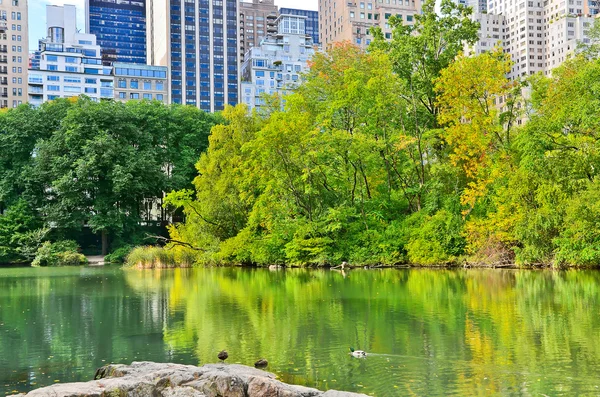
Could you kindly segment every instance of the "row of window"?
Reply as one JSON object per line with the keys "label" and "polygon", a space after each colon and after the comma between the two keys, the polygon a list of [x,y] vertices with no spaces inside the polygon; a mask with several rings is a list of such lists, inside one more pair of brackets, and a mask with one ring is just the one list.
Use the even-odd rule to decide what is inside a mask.
{"label": "row of window", "polygon": [[[140,84],[138,80],[132,79],[129,83],[129,88],[134,89],[139,89]],[[164,81],[155,81],[155,90],[160,91],[164,90]],[[143,89],[148,91],[152,89],[152,81],[142,81]],[[119,79],[118,84],[118,88],[127,88],[127,81],[124,79]]]}
{"label": "row of window", "polygon": [[[153,94],[148,93],[144,93],[142,97],[143,99],[148,100],[157,99],[155,100],[163,101],[165,95],[161,94],[156,94],[153,98]],[[138,93],[130,93],[129,95],[129,99],[134,99],[132,100],[140,99],[140,94]],[[127,99],[127,93],[125,92],[119,92],[119,99]]]}

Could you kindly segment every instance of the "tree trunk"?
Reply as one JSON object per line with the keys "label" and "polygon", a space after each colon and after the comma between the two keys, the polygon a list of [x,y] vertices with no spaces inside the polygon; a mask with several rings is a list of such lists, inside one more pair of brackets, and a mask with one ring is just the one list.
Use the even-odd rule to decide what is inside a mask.
{"label": "tree trunk", "polygon": [[101,241],[102,239],[101,247],[102,245],[101,251],[101,255],[104,256],[108,255],[108,234],[107,230],[102,230],[101,235]]}

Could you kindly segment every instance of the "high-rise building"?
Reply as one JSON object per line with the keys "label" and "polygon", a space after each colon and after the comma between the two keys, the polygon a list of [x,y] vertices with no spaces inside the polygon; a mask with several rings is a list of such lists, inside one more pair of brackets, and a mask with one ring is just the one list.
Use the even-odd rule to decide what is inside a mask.
{"label": "high-rise building", "polygon": [[29,61],[28,36],[28,7],[27,0],[6,0],[0,2],[0,108],[15,107],[27,101],[27,73]]}
{"label": "high-rise building", "polygon": [[505,37],[505,18],[503,15],[499,15],[484,13],[474,13],[471,19],[480,23],[480,28],[478,34],[478,41],[471,46],[465,45],[465,55],[478,55],[491,50],[495,47],[502,48]]}
{"label": "high-rise building", "polygon": [[579,0],[530,0],[515,3],[511,0],[489,1],[488,6],[488,14],[504,16],[504,26],[499,26],[504,32],[503,50],[510,55],[514,64],[509,74],[510,78],[529,75],[539,72],[550,75],[553,69],[561,65],[576,48],[579,42],[589,42],[587,35],[594,22],[594,15],[598,14],[599,6],[597,2],[590,2]]}
{"label": "high-rise building", "polygon": [[223,110],[226,104],[238,104],[238,15],[238,0],[153,0],[150,4],[150,12],[149,19],[152,23],[149,46],[149,59],[152,64],[169,67],[170,71],[171,102],[192,105],[209,112]]}
{"label": "high-rise building", "polygon": [[278,19],[278,32],[269,35],[261,41],[261,44],[250,49],[242,66],[241,101],[251,109],[259,109],[263,103],[262,95],[278,93],[285,95],[290,90],[300,83],[301,75],[308,66],[308,62],[313,55],[315,51],[311,36],[306,33],[305,27],[306,17],[302,16],[282,14]]}
{"label": "high-rise building", "polygon": [[28,102],[35,106],[49,100],[85,95],[95,100],[106,99],[111,99],[115,96],[113,90],[114,78],[112,74],[112,67],[103,65],[100,53],[100,47],[96,43],[96,37],[91,34],[78,33],[76,27],[76,7],[71,5],[59,6],[52,6],[48,5],[46,9],[47,13],[47,38],[40,40],[40,62],[39,69],[29,71],[28,82]]}
{"label": "high-rise building", "polygon": [[85,6],[86,18],[89,33],[96,35],[98,44],[102,49],[102,55],[105,63],[114,62],[124,62],[145,64],[147,60],[146,47],[147,36],[146,9],[146,0],[86,0]]}
{"label": "high-rise building", "polygon": [[279,13],[281,15],[290,15],[305,16],[306,18],[305,22],[306,34],[310,35],[313,39],[313,43],[318,45],[320,43],[319,30],[319,15],[318,11],[298,9],[288,8],[280,8]]}
{"label": "high-rise building", "polygon": [[169,103],[168,80],[168,68],[161,66],[154,66],[126,63],[113,63],[114,86],[115,88],[114,95],[114,99],[118,101],[125,102],[131,100],[157,100],[165,103]]}
{"label": "high-rise building", "polygon": [[319,0],[319,25],[320,43],[325,48],[335,42],[348,41],[364,48],[369,45],[373,37],[370,33],[370,27],[379,26],[387,39],[391,38],[392,30],[388,22],[389,18],[394,15],[403,20],[405,24],[410,25],[414,23],[414,15],[421,12],[421,0],[396,0],[392,2],[384,0],[343,1],[337,0]]}
{"label": "high-rise building", "polygon": [[239,37],[240,59],[243,63],[245,54],[248,50],[260,44],[260,41],[270,33],[277,33],[277,27],[276,22],[278,15],[277,7],[274,3],[274,0],[252,0],[248,1],[240,1],[239,6]]}

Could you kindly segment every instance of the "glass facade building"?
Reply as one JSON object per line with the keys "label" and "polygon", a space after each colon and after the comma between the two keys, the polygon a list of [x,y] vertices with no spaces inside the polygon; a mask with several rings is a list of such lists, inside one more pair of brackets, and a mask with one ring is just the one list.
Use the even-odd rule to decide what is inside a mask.
{"label": "glass facade building", "polygon": [[[168,64],[171,72],[171,102],[192,105],[209,112],[223,110],[226,104],[236,105],[238,101],[238,54],[237,31],[237,0],[170,0],[168,4],[170,17],[167,26],[169,40],[166,50],[170,52]],[[162,57],[157,55],[157,60]]]}
{"label": "glass facade building", "polygon": [[146,64],[146,4],[147,0],[86,0],[86,19],[89,33],[96,35],[98,44],[102,47],[102,53],[104,61],[117,62],[137,63]]}
{"label": "glass facade building", "polygon": [[290,8],[280,8],[279,13],[281,15],[290,15],[303,16],[307,17],[306,22],[306,34],[311,36],[314,44],[320,44],[319,33],[319,15],[318,11],[296,9]]}

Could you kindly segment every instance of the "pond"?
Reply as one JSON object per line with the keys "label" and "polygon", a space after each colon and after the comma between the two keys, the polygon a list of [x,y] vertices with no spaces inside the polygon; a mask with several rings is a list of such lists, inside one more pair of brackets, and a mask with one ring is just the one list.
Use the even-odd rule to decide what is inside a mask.
{"label": "pond", "polygon": [[[600,272],[586,271],[419,270],[355,270],[351,271],[238,269],[224,268],[138,271],[111,267],[91,268],[0,269],[0,396],[59,382],[90,380],[96,368],[110,362],[124,363],[145,360],[199,365],[216,361],[219,350],[228,349],[230,362],[252,365],[258,358],[267,358],[269,367],[282,381],[319,388],[355,391],[377,396],[493,395],[600,395]],[[369,352],[364,360],[349,356],[349,346]]]}

